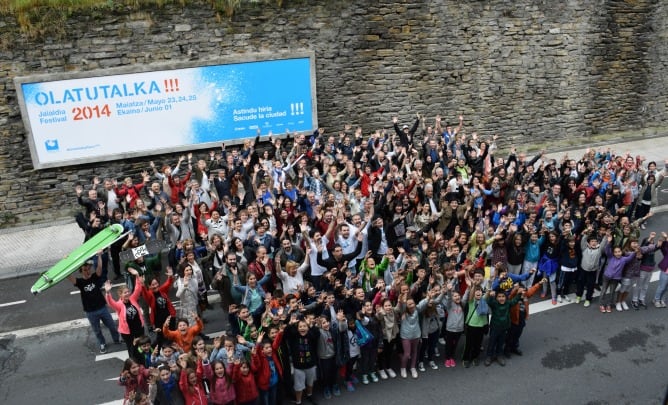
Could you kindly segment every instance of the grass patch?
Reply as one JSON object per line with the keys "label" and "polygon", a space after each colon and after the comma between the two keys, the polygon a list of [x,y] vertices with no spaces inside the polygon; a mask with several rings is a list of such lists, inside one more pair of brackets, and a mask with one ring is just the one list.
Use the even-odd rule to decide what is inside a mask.
{"label": "grass patch", "polygon": [[281,8],[284,0],[4,0],[0,1],[0,15],[9,15],[15,18],[22,32],[30,38],[36,38],[53,37],[57,39],[65,36],[67,19],[74,13],[89,13],[95,11],[92,16],[100,18],[105,14],[117,11],[121,13],[127,13],[128,11],[149,10],[172,4],[186,7],[191,4],[207,5],[218,12],[222,13],[230,19],[239,11],[244,4],[256,5],[260,3],[275,4]]}

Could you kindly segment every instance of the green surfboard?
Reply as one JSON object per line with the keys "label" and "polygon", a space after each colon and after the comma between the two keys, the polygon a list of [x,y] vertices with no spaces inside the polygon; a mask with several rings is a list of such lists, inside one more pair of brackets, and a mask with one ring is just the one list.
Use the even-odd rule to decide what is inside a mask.
{"label": "green surfboard", "polygon": [[48,270],[41,274],[39,278],[31,288],[32,294],[37,294],[57,284],[78,269],[89,259],[99,251],[105,249],[119,239],[126,235],[123,232],[123,226],[119,224],[113,224],[98,233]]}

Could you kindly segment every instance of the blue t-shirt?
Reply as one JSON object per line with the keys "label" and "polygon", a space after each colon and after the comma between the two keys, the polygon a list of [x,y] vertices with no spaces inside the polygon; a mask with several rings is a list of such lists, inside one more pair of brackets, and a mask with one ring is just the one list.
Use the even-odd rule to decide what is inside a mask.
{"label": "blue t-shirt", "polygon": [[275,364],[273,358],[269,357],[268,359],[270,370],[270,377],[269,386],[271,387],[277,384],[279,379],[278,372]]}

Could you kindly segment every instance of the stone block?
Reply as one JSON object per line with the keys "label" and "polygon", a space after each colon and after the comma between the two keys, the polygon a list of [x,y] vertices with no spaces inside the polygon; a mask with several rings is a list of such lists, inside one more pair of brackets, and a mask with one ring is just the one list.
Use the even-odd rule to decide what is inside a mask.
{"label": "stone block", "polygon": [[187,32],[192,30],[192,26],[189,24],[176,24],[174,27],[174,31],[177,32]]}

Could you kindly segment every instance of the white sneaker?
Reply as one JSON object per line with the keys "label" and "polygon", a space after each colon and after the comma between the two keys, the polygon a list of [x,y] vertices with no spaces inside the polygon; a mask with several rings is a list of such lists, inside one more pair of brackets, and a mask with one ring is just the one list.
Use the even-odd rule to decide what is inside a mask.
{"label": "white sneaker", "polygon": [[658,308],[662,308],[662,304],[660,300],[654,300],[653,302],[655,307]]}
{"label": "white sneaker", "polygon": [[384,370],[386,371],[389,378],[396,378],[396,373],[392,370],[394,369],[386,369],[388,370]]}
{"label": "white sneaker", "polygon": [[418,370],[421,372],[425,372],[426,370],[424,366],[424,363],[423,362],[419,362],[418,365]]}
{"label": "white sneaker", "polygon": [[567,302],[571,302],[571,300],[569,296],[567,295],[562,295],[562,298]]}
{"label": "white sneaker", "polygon": [[438,370],[438,367],[434,361],[430,361],[429,364],[430,368],[434,370]]}
{"label": "white sneaker", "polygon": [[621,305],[623,309],[623,310],[628,311],[630,308],[629,307],[625,301],[624,300],[621,304]]}
{"label": "white sneaker", "polygon": [[588,300],[585,300],[584,305],[585,308],[590,306],[591,304],[592,303]]}
{"label": "white sneaker", "polygon": [[562,297],[564,296],[559,295],[557,298],[558,303],[562,303],[563,301]]}
{"label": "white sneaker", "polygon": [[620,312],[624,310],[623,309],[621,303],[618,302],[616,305],[616,311]]}
{"label": "white sneaker", "polygon": [[378,373],[381,379],[384,380],[388,379],[388,376],[384,369],[383,371],[381,368]]}
{"label": "white sneaker", "polygon": [[[407,373],[405,368],[401,368],[400,371],[400,376],[403,378],[407,378]],[[416,369],[411,369],[414,370]]]}
{"label": "white sneaker", "polygon": [[442,338],[439,338],[438,342],[440,343],[438,344],[445,345],[445,343],[446,343],[444,338],[440,337]]}
{"label": "white sneaker", "polygon": [[440,357],[440,353],[438,349],[439,348],[435,348],[434,352],[434,356],[436,357]]}
{"label": "white sneaker", "polygon": [[417,379],[418,377],[418,373],[416,369],[414,368],[413,368],[410,370],[412,378]]}

